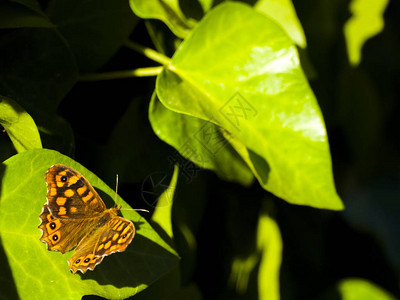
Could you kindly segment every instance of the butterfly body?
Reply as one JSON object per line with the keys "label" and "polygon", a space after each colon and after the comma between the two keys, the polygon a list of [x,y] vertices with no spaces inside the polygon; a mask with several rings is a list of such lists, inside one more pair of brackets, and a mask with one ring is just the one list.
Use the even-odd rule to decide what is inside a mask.
{"label": "butterfly body", "polygon": [[131,221],[118,216],[120,206],[107,209],[101,198],[87,180],[75,170],[63,165],[53,165],[45,175],[47,186],[47,201],[40,215],[41,222],[39,227],[42,231],[41,241],[46,243],[48,250],[58,251],[64,253],[75,248],[75,252],[68,261],[70,269],[74,274],[78,270],[85,274],[87,269],[92,270],[102,261],[104,257],[115,252],[123,252],[132,240],[135,234],[135,227]]}

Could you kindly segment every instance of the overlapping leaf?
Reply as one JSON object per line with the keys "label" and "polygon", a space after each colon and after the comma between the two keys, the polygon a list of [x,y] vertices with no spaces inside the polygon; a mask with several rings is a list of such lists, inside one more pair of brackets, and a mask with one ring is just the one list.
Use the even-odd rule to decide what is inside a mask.
{"label": "overlapping leaf", "polygon": [[184,38],[190,31],[193,25],[192,21],[188,20],[182,12],[178,0],[130,0],[130,5],[134,13],[138,16],[142,18],[152,18],[159,19],[166,23],[173,32],[179,37]]}
{"label": "overlapping leaf", "polygon": [[20,106],[14,101],[10,99],[5,98],[0,95],[0,124],[4,127],[14,146],[17,152],[21,152],[32,149],[38,148],[42,148],[40,136],[38,130],[34,121],[28,113]]}
{"label": "overlapping leaf", "polygon": [[279,25],[282,26],[295,43],[304,48],[306,47],[306,40],[304,32],[300,22],[297,17],[295,9],[291,0],[260,0],[255,3],[254,8],[270,17],[278,22]]}
{"label": "overlapping leaf", "polygon": [[[296,49],[293,43],[276,23],[256,12],[249,6],[233,2],[219,5],[205,17],[184,41],[173,57],[170,65],[158,76],[156,89],[158,98],[165,107],[176,113],[173,123],[191,124],[182,120],[181,114],[207,121],[221,128],[230,144],[247,164],[263,187],[291,203],[308,205],[320,208],[341,209],[342,203],[336,193],[332,173],[328,140],[321,112],[314,96],[301,69]],[[169,143],[176,147],[181,136],[178,132],[168,132]],[[155,129],[158,136],[165,136],[165,132]],[[199,156],[206,150],[200,150],[195,154]],[[190,159],[194,157],[185,155]]]}

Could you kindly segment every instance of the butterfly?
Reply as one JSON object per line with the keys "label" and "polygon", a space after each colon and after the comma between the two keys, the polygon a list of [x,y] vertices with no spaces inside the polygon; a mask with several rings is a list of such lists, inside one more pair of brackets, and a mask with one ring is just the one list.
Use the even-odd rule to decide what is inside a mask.
{"label": "butterfly", "polygon": [[45,180],[47,184],[47,200],[39,217],[41,221],[39,228],[42,232],[41,241],[47,244],[47,249],[64,253],[75,248],[75,252],[68,260],[70,270],[75,274],[78,270],[84,273],[88,270],[92,270],[102,261],[104,257],[113,253],[124,251],[131,242],[135,234],[135,228],[133,222],[118,215],[121,205],[107,209],[103,201],[89,182],[77,171],[64,165],[58,164],[49,168],[45,175]]}

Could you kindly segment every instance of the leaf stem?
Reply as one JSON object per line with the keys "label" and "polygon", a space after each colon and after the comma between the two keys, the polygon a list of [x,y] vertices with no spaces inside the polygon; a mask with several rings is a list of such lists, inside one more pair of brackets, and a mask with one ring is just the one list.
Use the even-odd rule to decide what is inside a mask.
{"label": "leaf stem", "polygon": [[127,41],[126,43],[125,41],[125,46],[149,58],[150,59],[163,65],[169,65],[171,61],[172,60],[168,57],[158,52],[153,49],[145,47],[132,41]]}
{"label": "leaf stem", "polygon": [[138,69],[109,72],[99,73],[92,73],[80,75],[79,80],[82,81],[92,81],[105,80],[125,78],[135,77],[139,77],[156,76],[161,72],[163,67],[161,66],[156,66],[158,67],[136,68]]}

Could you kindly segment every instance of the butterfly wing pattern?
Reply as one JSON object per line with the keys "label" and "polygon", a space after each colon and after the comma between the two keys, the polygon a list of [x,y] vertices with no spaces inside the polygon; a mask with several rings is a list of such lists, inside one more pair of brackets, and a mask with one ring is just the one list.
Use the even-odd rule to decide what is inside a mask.
{"label": "butterfly wing pattern", "polygon": [[135,234],[135,228],[132,221],[118,216],[119,207],[107,209],[103,201],[88,181],[78,172],[64,165],[54,165],[47,172],[45,176],[47,187],[47,201],[40,215],[41,222],[39,226],[42,232],[41,241],[46,243],[48,250],[59,251],[63,253],[75,248],[75,252],[68,261],[70,269],[74,274],[78,271],[85,273],[87,269],[92,270],[102,261],[104,256],[117,252],[123,252],[132,240]]}

